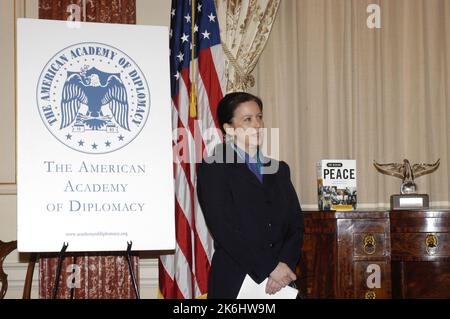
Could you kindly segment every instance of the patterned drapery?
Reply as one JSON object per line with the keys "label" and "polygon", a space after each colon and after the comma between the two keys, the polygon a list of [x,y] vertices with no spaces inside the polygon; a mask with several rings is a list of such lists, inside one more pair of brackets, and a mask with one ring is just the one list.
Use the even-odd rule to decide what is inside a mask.
{"label": "patterned drapery", "polygon": [[136,24],[136,4],[135,0],[55,0],[39,0],[39,19],[63,20],[67,20],[71,13],[67,10],[69,5],[74,4],[82,8],[84,3],[86,4],[85,11],[86,17],[83,16],[84,10],[81,10],[81,21],[111,23]]}
{"label": "patterned drapery", "polygon": [[217,13],[221,30],[221,35],[222,45],[227,59],[225,68],[227,80],[227,92],[238,91],[244,91],[254,86],[255,81],[251,73],[255,67],[264,48],[272,28],[280,2],[280,0],[216,0]]}
{"label": "patterned drapery", "polygon": [[[76,254],[76,258],[69,253],[62,265],[57,298],[71,298],[70,280],[79,272],[80,286],[74,289],[74,299],[118,298],[136,298],[130,275],[126,257],[111,252],[106,254]],[[136,24],[136,4],[134,0],[39,0],[39,19],[67,20],[70,14],[69,5],[74,4],[82,8],[85,2],[85,10],[80,9],[81,21],[111,23]],[[42,256],[39,261],[39,298],[51,298],[54,284],[58,259],[55,255]],[[134,270],[139,285],[139,257],[135,255],[132,260]],[[124,241],[124,251],[127,245]]]}
{"label": "patterned drapery", "polygon": [[[61,268],[61,275],[59,280],[57,298],[60,299],[71,299],[71,291],[70,286],[74,277],[80,280],[74,291],[73,299],[130,299],[135,298],[135,292],[132,283],[127,263],[126,257],[122,255],[111,255],[90,253],[88,254],[70,254],[65,258]],[[58,257],[48,256],[39,259],[39,292],[40,298],[48,299],[52,297],[58,261]],[[139,257],[136,256],[132,258],[133,266],[137,281],[139,282]]]}

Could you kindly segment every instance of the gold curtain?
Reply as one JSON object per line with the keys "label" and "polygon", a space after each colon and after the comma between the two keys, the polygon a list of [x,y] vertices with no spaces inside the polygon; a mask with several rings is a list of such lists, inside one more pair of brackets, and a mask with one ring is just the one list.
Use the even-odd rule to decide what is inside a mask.
{"label": "gold curtain", "polygon": [[254,69],[263,50],[269,36],[279,6],[280,0],[216,0],[217,13],[220,27],[221,39],[226,58],[225,65],[227,84],[227,92],[238,91],[245,91],[254,85],[254,79],[251,73]]}
{"label": "gold curtain", "polygon": [[[385,208],[389,206],[389,195],[399,192],[400,180],[378,173],[373,166],[373,160],[380,162],[401,162],[405,157],[413,163],[423,162],[434,163],[439,157],[442,163],[435,173],[417,179],[419,193],[429,193],[433,206],[449,206],[450,158],[450,0],[286,0],[281,2],[278,15],[266,48],[255,71],[256,85],[252,91],[263,98],[266,127],[280,127],[280,157],[290,164],[294,183],[304,208],[317,209],[316,161],[328,158],[357,159],[358,207]],[[370,14],[366,11],[369,4],[378,4],[381,9],[381,28],[368,29],[366,21]]]}
{"label": "gold curtain", "polygon": [[[71,297],[71,291],[66,282],[71,279],[70,264],[76,264],[80,269],[80,287],[74,289],[74,299],[88,299],[135,298],[135,292],[132,284],[127,262],[125,257],[111,252],[99,254],[90,253],[85,255],[79,254],[68,254],[62,266],[57,298],[67,299]],[[135,0],[86,0],[86,19],[81,15],[81,21],[95,22],[135,24],[136,20],[136,5]],[[54,255],[43,256],[39,260],[39,298],[51,298],[55,279],[58,258]],[[67,20],[69,14],[66,7],[71,4],[83,5],[83,0],[39,0],[39,19]],[[139,285],[139,257],[135,255],[132,259],[134,271]],[[124,251],[127,245],[124,241]]]}

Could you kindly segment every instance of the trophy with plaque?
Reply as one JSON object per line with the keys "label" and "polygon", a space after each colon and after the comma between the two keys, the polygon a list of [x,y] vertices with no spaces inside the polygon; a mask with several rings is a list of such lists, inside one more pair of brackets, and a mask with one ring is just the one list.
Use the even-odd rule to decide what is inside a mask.
{"label": "trophy with plaque", "polygon": [[392,210],[429,209],[429,198],[428,194],[417,194],[417,186],[413,179],[433,172],[440,166],[440,158],[433,164],[428,164],[422,163],[411,165],[407,159],[403,159],[403,163],[393,163],[381,164],[374,161],[375,168],[381,173],[403,179],[400,189],[400,194],[391,195],[390,201]]}

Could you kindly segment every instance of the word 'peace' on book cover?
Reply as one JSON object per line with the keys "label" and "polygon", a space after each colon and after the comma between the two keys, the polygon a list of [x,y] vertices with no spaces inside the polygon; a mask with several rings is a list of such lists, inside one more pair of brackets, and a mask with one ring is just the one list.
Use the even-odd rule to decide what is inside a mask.
{"label": "word 'peace' on book cover", "polygon": [[356,166],[356,160],[347,160],[328,159],[317,162],[318,204],[320,210],[352,210],[356,209],[357,203],[357,189]]}

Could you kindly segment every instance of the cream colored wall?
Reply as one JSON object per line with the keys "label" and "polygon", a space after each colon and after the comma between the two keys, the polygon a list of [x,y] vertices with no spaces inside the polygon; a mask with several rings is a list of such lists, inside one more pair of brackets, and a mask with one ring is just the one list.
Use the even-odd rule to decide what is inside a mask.
{"label": "cream colored wall", "polygon": [[[0,94],[1,98],[0,111],[0,240],[8,241],[17,239],[16,221],[17,217],[16,211],[15,148],[15,89],[14,52],[15,48],[14,39],[15,30],[14,25],[14,13],[18,17],[38,18],[38,0],[0,0],[0,7],[0,64]],[[137,24],[146,25],[170,25],[170,0],[137,0]],[[27,264],[27,256],[13,251],[5,261],[5,270],[8,275],[9,287],[6,298],[21,298]],[[141,298],[156,298],[158,283],[158,268],[157,259],[147,258],[142,258],[140,264]],[[36,267],[31,298],[38,298],[37,266]]]}
{"label": "cream colored wall", "polygon": [[[142,25],[159,25],[170,26],[170,14],[171,0],[136,0],[136,14],[137,24]],[[141,298],[156,298],[158,283],[158,264],[157,259],[147,259],[141,257],[140,267],[141,293]]]}
{"label": "cream colored wall", "polygon": [[[33,18],[37,17],[37,6],[38,0],[9,0],[7,1],[0,1],[0,57],[0,68],[2,71],[0,74],[0,97],[1,95],[0,114],[0,240],[8,241],[17,239],[16,208],[16,183],[15,160],[15,71],[15,17],[26,17]],[[8,292],[5,298],[20,298],[22,293],[27,264],[27,256],[14,251],[5,260],[5,270],[8,274],[9,286]],[[32,298],[37,298],[37,273],[35,272],[33,284]]]}
{"label": "cream colored wall", "polygon": [[1,112],[0,119],[0,182],[4,188],[7,185],[15,184],[15,143],[14,130],[15,114],[14,110],[15,98],[14,81],[15,83],[14,60],[14,15],[15,13],[13,1],[0,1],[0,57],[1,55],[0,64],[1,75],[0,82],[0,94],[1,98],[0,107]]}

